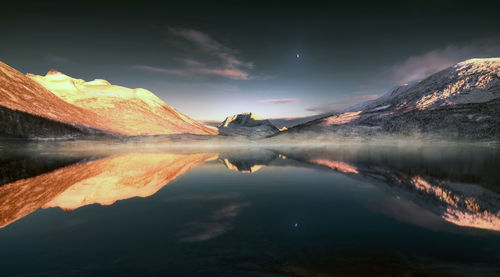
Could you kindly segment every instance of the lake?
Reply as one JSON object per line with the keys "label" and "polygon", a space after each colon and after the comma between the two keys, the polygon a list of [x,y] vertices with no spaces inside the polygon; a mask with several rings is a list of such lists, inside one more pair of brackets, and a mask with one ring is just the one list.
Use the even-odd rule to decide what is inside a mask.
{"label": "lake", "polygon": [[234,147],[164,148],[144,147],[80,147],[76,144],[3,142],[0,146],[0,276],[226,276],[469,276],[493,276],[500,273],[500,151],[496,145],[443,143],[429,144],[347,144],[316,147],[279,147],[256,145]]}

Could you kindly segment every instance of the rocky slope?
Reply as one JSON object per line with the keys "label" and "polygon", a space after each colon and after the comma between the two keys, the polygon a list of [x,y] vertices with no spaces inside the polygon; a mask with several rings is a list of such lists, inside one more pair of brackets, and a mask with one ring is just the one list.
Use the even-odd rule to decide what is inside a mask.
{"label": "rocky slope", "polygon": [[340,135],[369,135],[383,133],[413,134],[417,133],[434,134],[446,137],[477,139],[496,138],[500,137],[500,58],[490,58],[488,59],[472,59],[457,64],[416,83],[399,87],[377,99],[353,106],[340,113],[303,124],[291,129],[291,133],[311,131],[316,132],[331,132]]}
{"label": "rocky slope", "polygon": [[107,121],[108,126],[112,126],[119,133],[132,136],[139,135],[153,135],[186,133],[208,135],[217,133],[216,129],[208,127],[194,120],[172,108],[152,93],[144,89],[134,89],[113,85],[105,80],[98,79],[87,82],[81,79],[76,79],[51,69],[45,76],[27,74],[27,76],[41,85],[66,102],[88,111],[96,112]]}
{"label": "rocky slope", "polygon": [[269,121],[275,126],[281,130],[286,130],[289,128],[306,123],[310,121],[332,115],[332,113],[327,113],[325,114],[320,114],[311,116],[301,117],[278,118],[270,118]]}
{"label": "rocky slope", "polygon": [[104,134],[110,134],[117,133],[118,129],[108,126],[106,121],[100,116],[94,112],[82,109],[64,101],[37,83],[16,70],[0,62],[0,135],[4,136],[21,137],[71,137],[88,135],[93,133]]}
{"label": "rocky slope", "polygon": [[268,120],[263,119],[251,113],[243,113],[227,117],[218,127],[220,135],[236,135],[254,137],[264,137],[272,135],[278,133],[279,129],[276,127]]}
{"label": "rocky slope", "polygon": [[196,134],[217,134],[216,129],[207,127],[178,112],[148,91],[141,89],[129,89],[122,87],[114,86],[103,80],[97,80],[90,82],[74,79],[58,72],[52,71],[45,76],[25,75],[5,64],[0,62],[0,136],[30,138],[62,138],[87,137],[91,135],[124,136],[191,133]]}

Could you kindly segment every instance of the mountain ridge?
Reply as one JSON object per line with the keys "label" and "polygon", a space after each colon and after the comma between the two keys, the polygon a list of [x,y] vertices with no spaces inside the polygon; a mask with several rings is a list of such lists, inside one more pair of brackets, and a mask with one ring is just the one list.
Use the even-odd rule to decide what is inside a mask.
{"label": "mountain ridge", "polygon": [[412,84],[397,87],[377,99],[354,105],[339,113],[298,125],[282,133],[294,133],[309,132],[334,133],[342,136],[388,134],[410,134],[421,133],[442,135],[454,138],[464,137],[471,139],[480,139],[500,137],[500,58],[488,58],[484,59],[472,59],[461,62]]}
{"label": "mountain ridge", "polygon": [[[81,79],[77,79],[70,77],[55,70],[51,70],[44,76],[29,74],[27,76],[46,88],[60,98],[67,102],[84,109],[95,111],[116,125],[121,125],[122,132],[127,135],[152,135],[186,133],[205,135],[218,133],[215,129],[206,126],[196,121],[181,113],[167,104],[151,92],[141,88],[132,89],[120,86],[112,85],[108,81],[101,79],[97,79],[87,82]],[[127,119],[126,125],[122,124],[124,119]]]}
{"label": "mountain ridge", "polygon": [[31,138],[62,138],[85,137],[91,135],[126,136],[178,134],[190,133],[200,135],[210,135],[217,134],[217,130],[204,125],[179,112],[165,103],[152,93],[144,89],[130,89],[123,87],[115,86],[104,80],[98,79],[88,82],[81,79],[74,79],[55,70],[51,70],[44,76],[40,76],[29,73],[25,75],[4,63],[0,61],[0,107],[2,107],[2,122],[0,129],[1,136]]}

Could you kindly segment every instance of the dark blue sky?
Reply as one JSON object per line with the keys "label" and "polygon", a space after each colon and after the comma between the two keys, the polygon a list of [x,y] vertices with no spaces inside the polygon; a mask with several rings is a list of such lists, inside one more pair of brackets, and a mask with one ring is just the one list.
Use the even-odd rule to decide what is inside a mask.
{"label": "dark blue sky", "polygon": [[[54,68],[70,76],[87,80],[102,78],[114,84],[135,88],[140,87],[150,90],[179,110],[197,119],[220,120],[229,114],[251,111],[265,117],[293,117],[338,110],[384,93],[393,86],[417,80],[466,58],[500,56],[500,5],[477,1],[471,3],[458,1],[421,1],[336,4],[308,1],[294,3],[268,2],[219,2],[215,3],[186,1],[158,4],[146,1],[115,5],[109,3],[88,1],[75,3],[52,1],[48,4],[23,2],[18,4],[8,4],[2,8],[1,27],[0,60],[25,73],[45,74],[49,69]],[[301,57],[296,60],[295,53],[300,53]]]}

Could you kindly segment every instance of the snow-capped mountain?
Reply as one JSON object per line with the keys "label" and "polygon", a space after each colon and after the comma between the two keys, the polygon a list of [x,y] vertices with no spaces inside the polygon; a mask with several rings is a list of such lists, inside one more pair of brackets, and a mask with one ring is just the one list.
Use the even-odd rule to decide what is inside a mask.
{"label": "snow-capped mountain", "polygon": [[124,135],[129,136],[191,133],[192,134],[216,134],[218,130],[206,126],[189,118],[166,104],[152,93],[143,89],[130,89],[123,87],[115,86],[104,80],[96,80],[89,82],[79,79],[75,79],[56,71],[51,71],[45,76],[40,76],[29,74],[25,75],[5,64],[0,62],[0,134],[4,136],[25,137],[78,137],[92,135]]}
{"label": "snow-capped mountain", "polygon": [[345,110],[344,112],[353,112],[362,110],[367,111],[383,110],[392,106],[397,107],[415,107],[419,109],[433,108],[452,105],[470,103],[484,103],[495,99],[499,97],[500,75],[500,58],[490,58],[486,59],[471,59],[457,64],[440,72],[436,73],[425,79],[419,82],[399,86],[377,99],[365,102],[360,105],[356,105]]}
{"label": "snow-capped mountain", "polygon": [[303,124],[291,129],[292,132],[313,131],[332,131],[341,135],[346,133],[360,135],[372,134],[380,132],[389,133],[411,133],[415,132],[430,133],[438,133],[445,136],[475,138],[490,138],[500,136],[500,58],[466,60],[415,83],[398,87],[379,98],[353,106],[340,113]]}
{"label": "snow-capped mountain", "polygon": [[0,62],[0,135],[4,136],[23,137],[67,137],[84,136],[92,134],[104,134],[119,133],[119,129],[109,125],[106,120],[95,112],[83,109],[69,103],[61,99],[45,88],[23,74],[5,64]]}
{"label": "snow-capped mountain", "polygon": [[275,134],[279,132],[279,129],[272,124],[269,120],[263,119],[254,114],[250,113],[243,113],[227,117],[218,127],[220,135],[236,135],[256,137],[263,137]]}
{"label": "snow-capped mountain", "polygon": [[81,79],[76,79],[51,69],[45,76],[26,74],[32,79],[66,102],[86,110],[92,111],[97,113],[107,120],[108,124],[116,127],[117,132],[127,135],[151,135],[184,133],[199,134],[217,134],[216,129],[208,127],[194,120],[172,108],[151,92],[144,89],[130,89],[125,87],[113,85],[106,80],[98,79],[87,82]]}

